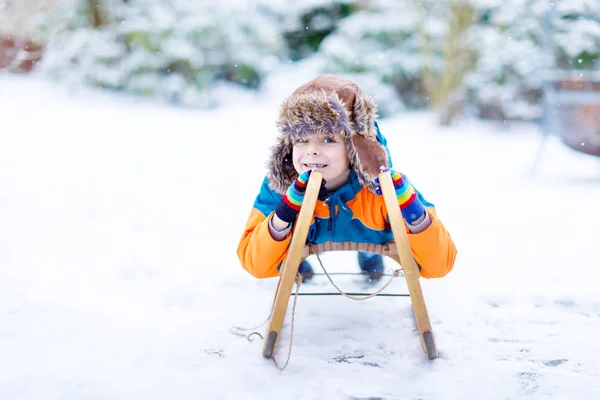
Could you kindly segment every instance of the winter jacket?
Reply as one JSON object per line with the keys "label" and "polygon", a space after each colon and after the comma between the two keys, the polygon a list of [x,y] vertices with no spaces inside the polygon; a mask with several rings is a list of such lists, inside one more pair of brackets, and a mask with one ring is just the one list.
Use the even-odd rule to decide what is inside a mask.
{"label": "winter jacket", "polygon": [[[351,170],[348,182],[330,195],[326,201],[318,200],[308,233],[307,243],[318,244],[330,241],[335,242],[349,242],[379,244],[385,244],[393,239],[383,198],[359,184],[356,174]],[[291,238],[291,233],[282,241],[273,240],[269,230],[269,221],[282,196],[272,190],[266,177],[265,177],[249,217],[238,246],[237,253],[243,267],[252,275],[258,278],[274,277],[278,275],[279,268],[286,254]],[[417,194],[426,207],[432,221],[431,225],[423,232],[414,234],[406,228],[412,252],[424,278],[440,278],[452,270],[457,251],[451,237],[437,215],[434,205],[425,200],[417,189]]]}

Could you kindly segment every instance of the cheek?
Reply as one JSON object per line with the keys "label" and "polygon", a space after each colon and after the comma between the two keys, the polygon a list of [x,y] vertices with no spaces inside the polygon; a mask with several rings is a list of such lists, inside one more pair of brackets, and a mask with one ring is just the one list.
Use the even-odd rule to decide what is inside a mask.
{"label": "cheek", "polygon": [[292,150],[292,154],[291,155],[294,166],[300,165],[299,164],[302,153],[301,151],[299,151],[295,146]]}
{"label": "cheek", "polygon": [[332,149],[332,150],[329,154],[329,159],[333,161],[335,161],[336,165],[346,168],[348,166],[347,153],[345,149],[335,148],[337,149]]}

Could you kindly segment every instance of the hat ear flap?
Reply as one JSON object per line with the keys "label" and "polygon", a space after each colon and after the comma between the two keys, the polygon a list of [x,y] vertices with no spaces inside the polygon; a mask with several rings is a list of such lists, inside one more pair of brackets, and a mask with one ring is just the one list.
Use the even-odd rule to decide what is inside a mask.
{"label": "hat ear flap", "polygon": [[359,181],[364,186],[373,192],[377,192],[373,180],[379,173],[381,166],[389,167],[388,162],[388,155],[386,149],[376,140],[377,134],[375,127],[376,111],[376,105],[372,97],[368,96],[359,91],[356,95],[353,107],[353,114],[356,131],[348,145],[348,156]]}
{"label": "hat ear flap", "polygon": [[269,186],[276,192],[283,195],[298,176],[293,165],[292,150],[292,145],[282,138],[276,143],[276,145],[271,148],[271,156],[267,165]]}
{"label": "hat ear flap", "polygon": [[376,105],[372,97],[368,96],[361,92],[356,94],[356,95],[353,107],[353,116],[357,134],[368,138],[375,139],[376,135],[375,126],[374,128],[377,110]]}
{"label": "hat ear flap", "polygon": [[380,173],[380,166],[389,167],[387,153],[384,147],[375,139],[371,139],[357,134],[348,145],[348,157],[360,183],[373,192],[377,192],[373,179]]}

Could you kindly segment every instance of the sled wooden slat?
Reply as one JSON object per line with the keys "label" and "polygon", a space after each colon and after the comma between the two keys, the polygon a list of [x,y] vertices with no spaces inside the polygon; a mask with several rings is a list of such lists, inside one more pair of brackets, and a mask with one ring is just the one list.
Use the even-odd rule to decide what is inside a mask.
{"label": "sled wooden slat", "polygon": [[289,248],[280,268],[279,282],[274,301],[270,320],[267,328],[263,350],[263,356],[266,358],[272,358],[280,335],[281,328],[283,324],[289,301],[302,256],[308,233],[308,230],[312,220],[322,181],[322,174],[318,172],[312,172],[309,179],[300,211],[295,224]]}
{"label": "sled wooden slat", "polygon": [[331,251],[355,251],[376,253],[392,258],[402,266],[423,348],[429,359],[437,358],[437,351],[419,280],[420,276],[419,269],[413,257],[403,219],[399,208],[390,173],[386,172],[379,175],[382,191],[394,238],[394,242],[390,242],[383,245],[348,242],[339,243],[329,242],[317,245],[306,245],[306,241],[322,180],[322,175],[317,172],[313,172],[310,177],[301,209],[295,225],[287,255],[280,268],[279,281],[272,307],[272,311],[263,346],[263,356],[270,359],[274,356],[300,262],[308,256]]}
{"label": "sled wooden slat", "polygon": [[394,242],[389,242],[383,245],[365,243],[343,242],[335,243],[337,242],[326,242],[317,245],[315,244],[310,244],[305,246],[303,252],[302,259],[304,259],[311,255],[321,254],[330,251],[353,251],[374,253],[393,258],[398,257],[398,253],[397,248]]}
{"label": "sled wooden slat", "polygon": [[379,179],[394,238],[397,245],[399,255],[394,258],[402,265],[406,282],[411,299],[412,305],[420,335],[422,345],[429,359],[435,359],[437,356],[437,352],[430,322],[419,280],[420,274],[416,261],[414,259],[406,231],[404,220],[397,202],[397,198],[391,176],[389,172],[379,173]]}

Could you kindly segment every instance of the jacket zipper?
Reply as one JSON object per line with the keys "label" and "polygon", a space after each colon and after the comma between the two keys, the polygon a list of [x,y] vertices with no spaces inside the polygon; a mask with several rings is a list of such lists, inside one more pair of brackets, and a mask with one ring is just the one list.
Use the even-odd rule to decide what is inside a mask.
{"label": "jacket zipper", "polygon": [[325,203],[326,203],[329,210],[329,215],[327,231],[332,231],[333,229],[333,223],[332,218],[333,220],[333,212],[331,202],[330,203],[330,198],[328,198]]}

